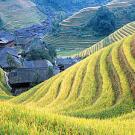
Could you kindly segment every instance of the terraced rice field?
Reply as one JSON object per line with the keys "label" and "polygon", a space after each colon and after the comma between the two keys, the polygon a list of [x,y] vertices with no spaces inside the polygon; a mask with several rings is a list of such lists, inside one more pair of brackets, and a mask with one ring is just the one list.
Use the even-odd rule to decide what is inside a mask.
{"label": "terraced rice field", "polygon": [[66,55],[70,56],[68,54],[72,55],[75,54],[76,54],[81,51],[84,50],[84,49],[89,47],[89,46],[94,44],[99,41],[99,37],[98,39],[93,37],[93,36],[86,33],[87,34],[83,34],[85,35],[80,37],[78,36],[73,34],[73,32],[69,32],[65,31],[66,32],[59,33],[59,35],[58,36],[48,35],[45,36],[44,39],[47,43],[52,44],[57,50],[58,55]]}
{"label": "terraced rice field", "polygon": [[135,22],[132,22],[128,24],[119,29],[110,35],[99,42],[95,44],[89,48],[88,48],[74,56],[77,57],[82,57],[82,58],[86,57],[99,50],[102,48],[103,48],[109,45],[114,42],[118,41],[128,36],[133,34],[134,32],[135,34]]}
{"label": "terraced rice field", "polygon": [[[135,35],[123,39],[108,46],[94,53],[85,59],[61,73],[40,84],[28,91],[16,97],[12,97],[11,99],[7,100],[0,100],[0,132],[2,135],[9,134],[7,135],[13,134],[50,135],[135,135],[135,113],[134,109],[135,105]],[[1,75],[1,82],[3,82],[3,78]],[[2,88],[1,91],[6,89],[7,88]]]}
{"label": "terraced rice field", "polygon": [[76,54],[89,47],[89,46],[94,44],[102,39],[104,37],[98,38],[94,36],[93,35],[93,31],[91,30],[86,30],[82,32],[81,32],[75,29],[78,28],[82,25],[84,25],[84,21],[85,22],[89,21],[90,16],[92,16],[94,14],[98,7],[91,7],[87,9],[82,9],[82,10],[76,13],[72,16],[71,16],[60,23],[60,32],[56,36],[52,34],[48,34],[48,35],[44,37],[45,41],[55,46],[57,50],[57,54],[61,56],[70,56],[74,54]]}
{"label": "terraced rice field", "polygon": [[[94,40],[93,38],[93,42],[90,35],[87,35],[88,37],[77,38],[77,37],[70,35],[72,36],[68,35],[66,37],[66,33],[62,33],[59,37],[52,37],[48,36],[50,37],[46,36],[45,38],[47,41],[48,42],[49,42],[55,45],[55,47],[64,49],[65,48],[70,49],[75,48],[77,47],[73,45],[75,44],[79,44],[76,46],[79,48],[84,48],[82,47],[87,46],[91,43],[89,42],[94,43],[96,43],[97,40],[96,39]],[[68,45],[67,43],[68,41]]]}
{"label": "terraced rice field", "polygon": [[50,44],[51,44],[56,47],[57,51],[57,54],[61,56],[70,56],[74,54],[76,54],[87,48],[91,45],[92,45],[96,43],[102,39],[104,38],[102,37],[98,38],[94,36],[93,35],[93,31],[91,30],[86,30],[82,32],[81,32],[75,29],[77,28],[78,29],[82,24],[83,26],[85,21],[85,23],[90,20],[88,18],[94,14],[98,7],[91,7],[84,9],[76,13],[72,16],[71,16],[60,23],[60,32],[56,36],[52,34],[49,34],[44,37],[44,40]]}
{"label": "terraced rice field", "polygon": [[[89,24],[88,23],[100,6],[95,6],[97,7],[90,7],[84,8],[79,11],[75,13],[71,16],[61,22],[60,25],[61,32],[57,33],[59,34],[55,36],[51,34],[45,37],[45,41],[46,41],[49,43],[54,45],[58,51],[58,55],[62,55],[69,56],[76,54],[79,54],[83,50],[90,47],[100,41],[106,37],[102,36],[97,37],[94,31],[93,31],[91,27],[89,27],[89,29],[82,30],[79,28],[81,28],[87,24]],[[116,12],[120,9],[125,7],[126,8],[133,4],[134,2],[134,0],[127,0],[129,1],[123,0],[114,0],[110,2],[106,5],[116,16],[117,18],[117,20],[122,20],[117,22],[120,25],[117,25],[117,29],[118,28],[122,27],[122,24],[128,23],[130,20],[122,18],[122,13],[120,13]],[[104,41],[108,44],[113,43],[107,41],[111,39],[107,39]],[[116,38],[115,41],[117,41]],[[85,53],[84,56],[85,58]],[[115,38],[114,36],[113,38]],[[111,40],[113,40],[112,38]],[[99,46],[101,46],[100,44]]]}
{"label": "terraced rice field", "polygon": [[[99,7],[100,9],[100,6],[96,6],[94,7],[90,7],[84,8],[79,11],[75,13],[71,16],[61,22],[60,25],[61,25],[63,29],[71,29],[69,28],[74,27],[78,26],[76,27],[86,24],[88,22],[90,17],[94,15],[93,14],[98,10]],[[105,5],[111,10],[114,9],[118,7],[126,7],[134,3],[134,0],[111,0],[112,1]]]}
{"label": "terraced rice field", "polygon": [[71,27],[80,26],[84,24],[84,20],[86,20],[87,23],[89,17],[93,15],[97,10],[99,7],[98,6],[96,7],[88,7],[83,9],[78,12],[77,12],[68,18],[62,21],[60,24],[63,28],[64,30],[64,28],[67,29]]}
{"label": "terraced rice field", "polygon": [[94,52],[95,52],[100,49],[112,43],[120,40],[126,37],[126,36],[133,35],[131,34],[135,33],[135,22],[132,22],[128,24],[123,26],[123,27],[119,29],[107,37],[103,39],[103,37],[94,37],[90,31],[88,32],[83,33],[83,36],[77,36],[77,32],[76,35],[72,29],[71,30],[71,25],[69,30],[64,30],[61,32],[60,32],[58,36],[49,35],[45,36],[44,40],[50,44],[54,45],[58,51],[58,55],[66,55],[70,56],[74,55],[76,57],[81,57],[83,58],[88,56]]}

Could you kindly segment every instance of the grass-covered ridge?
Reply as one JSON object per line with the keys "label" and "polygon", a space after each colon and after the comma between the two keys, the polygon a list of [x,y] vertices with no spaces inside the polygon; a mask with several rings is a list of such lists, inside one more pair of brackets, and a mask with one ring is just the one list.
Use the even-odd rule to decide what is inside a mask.
{"label": "grass-covered ridge", "polygon": [[73,66],[61,73],[42,83],[28,91],[18,96],[8,100],[4,101],[0,101],[0,113],[1,111],[0,120],[0,128],[1,134],[30,134],[61,135],[107,135],[105,134],[114,135],[134,135],[135,131],[135,114],[134,110],[135,104],[135,91],[134,87],[135,79],[135,52],[135,36],[129,36],[102,49],[91,55],[82,61]]}

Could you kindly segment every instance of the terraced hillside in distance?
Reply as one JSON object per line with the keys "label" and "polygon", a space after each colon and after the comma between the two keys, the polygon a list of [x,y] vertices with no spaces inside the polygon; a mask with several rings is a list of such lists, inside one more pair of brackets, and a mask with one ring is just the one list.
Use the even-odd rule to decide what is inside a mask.
{"label": "terraced hillside in distance", "polygon": [[70,30],[67,34],[67,32],[58,33],[60,34],[57,36],[50,35],[46,35],[44,39],[47,43],[54,45],[57,50],[58,57],[59,55],[62,56],[70,56],[74,54],[78,53],[83,50],[89,47],[89,46],[94,44],[98,42],[97,38],[93,38],[92,36],[87,33],[86,33],[82,36],[80,37],[76,36],[75,32],[73,36],[73,34],[72,31],[70,36],[69,32],[70,34]]}
{"label": "terraced hillside in distance", "polygon": [[27,27],[37,23],[41,23],[44,19],[45,21],[46,16],[38,10],[38,9],[34,3],[29,0],[0,0],[0,16],[4,24],[4,26],[3,27],[9,30],[15,30],[15,29]]}
{"label": "terraced hillside in distance", "polygon": [[[79,11],[75,13],[71,16],[61,22],[60,24],[63,28],[64,29],[70,29],[72,27],[77,27],[83,25],[84,25],[84,23],[88,22],[90,17],[97,11],[100,6],[95,6],[97,7],[90,7],[84,8]],[[133,0],[127,0],[129,1],[125,0],[113,0],[106,5],[109,9],[113,9],[114,8],[115,10],[115,7],[127,7],[134,3],[135,1]]]}
{"label": "terraced hillside in distance", "polygon": [[[50,34],[46,35],[44,39],[46,39],[44,40],[50,44],[52,44],[56,47],[58,54],[58,55],[67,56],[71,56],[69,55],[75,54],[89,47],[89,46],[94,44],[101,40],[102,38],[93,37],[93,33],[88,30],[88,31],[86,30],[82,32],[76,30],[76,28],[78,28],[82,25],[80,24],[84,24],[84,21],[88,19],[90,15],[89,12],[85,11],[87,12],[80,13],[74,17],[74,19],[73,20],[72,16],[60,23],[60,29],[61,29],[59,33],[55,36],[56,35]],[[94,14],[97,8],[91,8],[91,15]],[[72,18],[71,21],[69,18]],[[83,17],[80,17],[81,16]]]}
{"label": "terraced hillside in distance", "polygon": [[[84,8],[81,10],[75,13],[71,16],[64,20],[60,23],[60,31],[57,35],[49,34],[46,36],[45,37],[45,41],[49,43],[49,44],[53,44],[56,48],[58,53],[58,55],[64,56],[62,55],[69,56],[78,53],[87,48],[100,41],[106,37],[104,36],[98,36],[97,37],[98,33],[97,34],[93,31],[91,27],[83,29],[86,24],[88,24],[88,23],[99,8],[99,6],[95,6],[97,7],[90,7]],[[128,11],[130,6],[135,2],[134,0],[127,0],[129,1],[121,0],[122,1],[117,0],[112,2],[111,2],[106,5],[115,15],[117,17],[116,21],[117,19],[116,25],[117,23],[116,29],[118,29],[124,25],[134,20],[127,19],[126,15],[125,14],[126,10],[124,13],[123,10],[124,8],[123,7],[127,8]]]}
{"label": "terraced hillside in distance", "polygon": [[82,51],[77,54],[73,56],[78,57],[84,58],[101,49],[109,45],[114,42],[118,41],[128,36],[133,34],[134,32],[135,34],[135,22],[130,22],[132,23],[129,23],[116,31],[110,35],[99,42],[98,42],[92,46]]}
{"label": "terraced hillside in distance", "polygon": [[62,135],[134,135],[135,131],[135,110],[134,112],[135,104],[135,35],[127,37],[104,48],[91,55],[85,59],[61,73],[40,84],[28,91],[7,101],[0,101],[0,113],[1,111],[0,120],[0,130],[2,135],[11,133],[16,134],[31,134]]}

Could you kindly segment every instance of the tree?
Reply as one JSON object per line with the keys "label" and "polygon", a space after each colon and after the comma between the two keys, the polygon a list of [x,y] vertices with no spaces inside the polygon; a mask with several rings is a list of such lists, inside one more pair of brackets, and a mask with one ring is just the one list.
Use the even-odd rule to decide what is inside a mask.
{"label": "tree", "polygon": [[48,44],[47,47],[48,51],[49,49],[49,54],[52,58],[53,60],[57,55],[55,47],[51,46],[53,45]]}
{"label": "tree", "polygon": [[27,57],[28,60],[37,60],[46,59],[52,62],[52,58],[50,56],[48,51],[47,50],[39,49],[33,49],[29,51],[26,57]]}
{"label": "tree", "polygon": [[52,22],[52,27],[51,32],[54,36],[58,36],[57,35],[60,31],[60,26],[58,21],[54,20]]}
{"label": "tree", "polygon": [[98,9],[98,10],[92,18],[88,24],[87,27],[89,26],[89,27],[91,26],[93,30],[99,34],[100,35],[107,35],[111,33],[115,30],[116,26],[116,25],[115,21],[116,23],[115,15],[106,7],[102,7]]}
{"label": "tree", "polygon": [[48,44],[44,41],[41,40],[37,38],[36,38],[29,43],[29,48],[28,46],[27,50],[23,50],[21,54],[22,57],[27,59],[30,60],[38,60],[45,59],[51,61],[53,64],[53,60],[56,56],[56,51],[54,47],[50,44]]}

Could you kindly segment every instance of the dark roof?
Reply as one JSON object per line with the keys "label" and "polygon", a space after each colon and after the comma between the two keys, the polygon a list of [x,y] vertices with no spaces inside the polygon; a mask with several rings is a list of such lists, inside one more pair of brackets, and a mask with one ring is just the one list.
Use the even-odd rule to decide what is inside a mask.
{"label": "dark roof", "polygon": [[48,70],[47,68],[41,69],[27,69],[19,68],[17,69],[16,69],[10,72],[8,78],[9,76],[9,80],[10,84],[17,84],[26,83],[30,83],[41,82],[47,79],[48,79]]}
{"label": "dark roof", "polygon": [[14,48],[8,47],[3,47],[5,48],[1,48],[0,51],[0,58],[2,58],[2,56],[6,54],[10,54],[15,56],[18,57],[18,50]]}
{"label": "dark roof", "polygon": [[21,65],[18,55],[18,53],[17,49],[13,48],[5,47],[6,48],[1,48],[0,51],[0,66],[4,68],[10,67],[9,63],[8,65],[7,57],[9,54],[13,57],[11,58],[14,58],[15,62],[20,65]]}
{"label": "dark roof", "polygon": [[6,43],[13,41],[14,41],[14,36],[10,33],[3,31],[1,31],[0,34],[0,41]]}
{"label": "dark roof", "polygon": [[33,49],[41,49],[41,47],[45,48],[46,50],[48,49],[44,47],[46,47],[46,45],[44,41],[43,41],[39,38],[35,38],[30,41],[28,46],[25,46],[28,48],[24,49],[27,51],[25,52],[29,52],[31,49],[35,48]]}
{"label": "dark roof", "polygon": [[0,44],[6,44],[10,42],[8,39],[4,38],[0,38]]}
{"label": "dark roof", "polygon": [[29,61],[25,60],[23,63],[23,68],[46,68],[50,66],[54,66],[51,64],[52,63],[47,60],[37,60]]}
{"label": "dark roof", "polygon": [[26,61],[26,59],[23,63],[23,66],[20,68],[18,68],[14,70],[9,73],[9,82],[12,84],[26,83],[30,83],[34,82],[33,83],[38,81],[39,82],[43,81],[47,79],[48,79],[48,72],[49,68],[47,67],[52,66],[54,66],[47,60],[42,60]]}
{"label": "dark roof", "polygon": [[77,62],[77,59],[76,58],[72,58],[68,57],[64,58],[60,57],[62,58],[57,58],[56,60],[56,64],[59,65],[68,65],[69,63],[69,65],[73,64]]}

